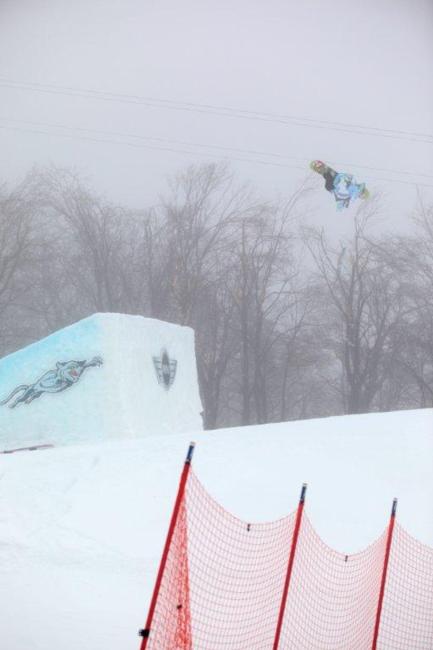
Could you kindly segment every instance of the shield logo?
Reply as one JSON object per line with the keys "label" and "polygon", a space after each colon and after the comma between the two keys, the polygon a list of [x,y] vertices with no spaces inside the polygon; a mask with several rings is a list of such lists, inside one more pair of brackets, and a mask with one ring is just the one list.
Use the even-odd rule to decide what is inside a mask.
{"label": "shield logo", "polygon": [[153,361],[157,377],[158,383],[162,385],[167,391],[173,384],[176,376],[177,364],[177,360],[173,359],[170,359],[169,355],[166,349],[162,349],[160,356],[154,356]]}

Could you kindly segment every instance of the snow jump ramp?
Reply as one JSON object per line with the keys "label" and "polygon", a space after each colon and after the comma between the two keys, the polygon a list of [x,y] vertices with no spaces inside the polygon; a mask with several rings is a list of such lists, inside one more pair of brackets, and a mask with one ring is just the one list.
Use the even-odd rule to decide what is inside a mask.
{"label": "snow jump ramp", "polygon": [[194,332],[189,328],[139,316],[104,313],[90,316],[0,360],[0,449],[45,443],[60,444],[109,438],[139,437],[153,434],[202,430],[201,406],[194,349]]}

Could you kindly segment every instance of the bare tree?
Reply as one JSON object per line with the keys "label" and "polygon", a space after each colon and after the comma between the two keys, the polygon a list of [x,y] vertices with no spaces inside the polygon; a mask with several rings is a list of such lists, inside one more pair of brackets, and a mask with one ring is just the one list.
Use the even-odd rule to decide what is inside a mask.
{"label": "bare tree", "polygon": [[35,215],[35,209],[29,198],[26,180],[13,191],[9,191],[4,187],[0,189],[0,320],[2,347],[3,352],[7,351],[16,346],[18,342],[26,341],[31,334],[29,324],[23,317],[23,305],[29,296],[34,285],[33,268],[41,252],[37,235]]}
{"label": "bare tree", "polygon": [[87,302],[87,308],[94,311],[123,311],[126,306],[123,299],[122,275],[129,260],[128,239],[123,235],[127,225],[128,215],[126,211],[100,199],[91,193],[74,173],[68,170],[50,169],[35,175],[34,181],[43,197],[43,202],[51,220],[51,232],[57,243],[67,254],[66,260],[69,267],[69,283],[75,286],[82,300]]}
{"label": "bare tree", "polygon": [[275,418],[278,411],[275,402],[274,380],[285,382],[281,377],[281,343],[301,328],[303,320],[303,310],[300,306],[299,277],[299,265],[293,251],[294,239],[291,216],[294,204],[291,202],[281,208],[264,204],[255,208],[255,213],[237,220],[236,225],[237,237],[233,239],[231,258],[233,262],[228,277],[231,284],[233,300],[236,307],[239,332],[239,386],[241,398],[241,423],[246,424],[253,422],[265,422]]}
{"label": "bare tree", "polygon": [[204,414],[206,428],[211,429],[216,428],[219,422],[224,421],[224,413],[227,409],[228,394],[227,387],[227,378],[237,352],[238,338],[236,334],[235,311],[233,299],[224,282],[218,282],[208,293],[206,297],[201,303],[197,313],[196,342],[200,386],[205,408]]}
{"label": "bare tree", "polygon": [[396,332],[405,312],[404,298],[393,271],[377,253],[377,248],[366,236],[367,222],[372,215],[361,210],[356,217],[353,239],[332,248],[322,232],[310,233],[308,244],[320,276],[325,286],[326,301],[321,308],[325,323],[321,331],[322,343],[331,350],[341,365],[342,373],[334,384],[335,389],[340,392],[346,413],[357,413],[369,411],[379,390],[389,375],[391,364],[395,356]]}
{"label": "bare tree", "polygon": [[[398,277],[408,305],[407,315],[401,329],[402,344],[399,351],[399,373],[403,369],[407,375],[401,379],[405,387],[406,403],[414,405],[415,398],[418,406],[433,406],[433,206],[426,207],[420,197],[414,218],[414,222],[417,229],[414,235],[396,237],[386,246],[381,246],[382,254]],[[416,387],[417,399],[412,387]]]}
{"label": "bare tree", "polygon": [[216,426],[224,380],[234,353],[236,336],[234,324],[234,305],[227,287],[227,274],[232,265],[231,248],[235,222],[253,209],[254,201],[248,188],[238,185],[226,165],[215,164],[189,168],[173,180],[169,198],[163,202],[162,219],[164,223],[165,252],[158,258],[163,270],[164,286],[168,286],[168,313],[172,320],[194,327],[196,332],[198,365],[207,426],[212,427]]}
{"label": "bare tree", "polygon": [[250,193],[247,188],[237,185],[233,175],[224,164],[211,164],[197,167],[190,167],[183,173],[177,176],[170,184],[171,194],[163,205],[163,214],[166,225],[167,256],[166,263],[166,273],[171,283],[171,298],[173,307],[177,312],[179,322],[183,324],[192,324],[194,311],[202,297],[213,284],[219,273],[219,267],[226,245],[229,226],[234,218],[250,209]]}

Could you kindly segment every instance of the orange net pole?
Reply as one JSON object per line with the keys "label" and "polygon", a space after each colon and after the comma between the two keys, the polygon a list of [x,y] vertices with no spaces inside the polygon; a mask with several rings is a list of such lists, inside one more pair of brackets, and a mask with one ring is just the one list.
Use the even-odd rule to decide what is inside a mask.
{"label": "orange net pole", "polygon": [[275,636],[273,647],[273,650],[278,650],[281,634],[281,632],[288,594],[295,556],[301,523],[305,500],[306,490],[307,486],[303,483],[300,499],[296,516],[295,526],[291,545],[287,571],[284,585],[283,592]]}
{"label": "orange net pole", "polygon": [[388,528],[387,540],[382,575],[378,602],[372,646],[372,650],[377,650],[377,646],[379,631],[386,581],[390,554],[395,520],[397,504],[397,500],[394,498],[390,521]]}
{"label": "orange net pole", "polygon": [[[180,638],[187,638],[188,634],[186,630],[190,628],[189,602],[188,594],[189,590],[187,567],[186,516],[184,497],[194,449],[194,442],[189,447],[181,476],[177,495],[161,560],[151,601],[145,628],[140,630],[139,635],[143,638],[139,650],[146,650],[152,631],[152,625],[158,601],[160,596],[161,588],[168,563],[174,565],[168,569],[173,571],[177,594],[172,595],[177,602],[176,607],[177,615],[173,633],[176,641]],[[169,646],[181,650],[190,650],[191,645],[177,645]]]}

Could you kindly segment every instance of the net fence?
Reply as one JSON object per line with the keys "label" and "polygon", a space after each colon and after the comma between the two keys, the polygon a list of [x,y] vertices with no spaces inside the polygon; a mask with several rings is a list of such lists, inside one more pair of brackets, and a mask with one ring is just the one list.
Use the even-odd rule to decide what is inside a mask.
{"label": "net fence", "polygon": [[281,639],[280,648],[298,650],[328,649],[355,650],[371,648],[386,544],[386,531],[377,541],[360,553],[353,555],[345,555],[337,552],[326,546],[313,528],[308,518],[304,515],[295,557],[294,568],[285,613],[283,632]]}
{"label": "net fence", "polygon": [[433,548],[424,545],[409,535],[400,525],[396,523],[391,548],[379,634],[378,650],[433,650]]}
{"label": "net fence", "polygon": [[[303,513],[298,539],[295,535],[296,512],[271,523],[247,523],[230,514],[211,497],[191,469],[185,488],[160,585],[146,649],[163,650],[367,650],[372,648],[387,541],[387,530],[370,546],[358,554],[344,555],[328,547],[317,534],[307,516]],[[433,549],[419,543],[396,524],[393,536],[376,650],[433,650]],[[276,634],[290,554],[294,546],[294,557],[280,633]]]}

